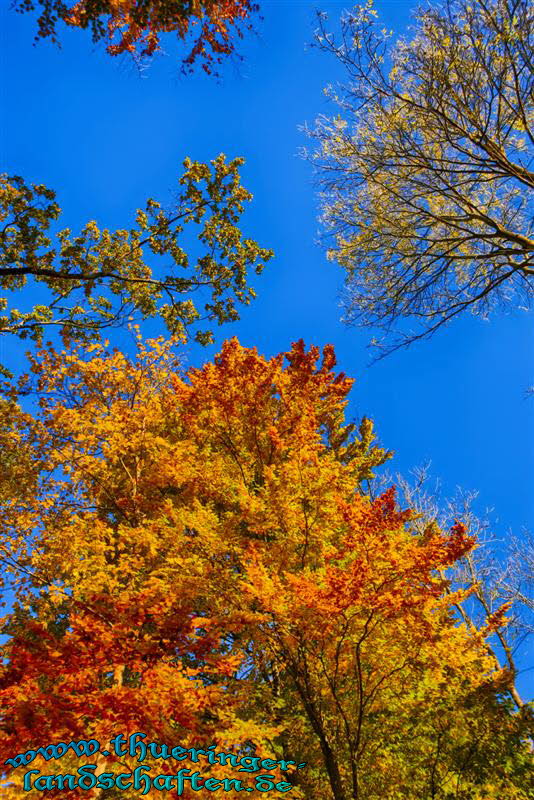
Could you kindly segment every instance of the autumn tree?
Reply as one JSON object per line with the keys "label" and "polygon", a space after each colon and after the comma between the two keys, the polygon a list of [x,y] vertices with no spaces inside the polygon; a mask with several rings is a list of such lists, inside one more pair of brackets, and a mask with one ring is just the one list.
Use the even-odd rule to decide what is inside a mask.
{"label": "autumn tree", "polygon": [[[362,489],[389,454],[375,445],[372,422],[348,423],[344,415],[353,381],[336,371],[333,348],[306,350],[302,342],[269,360],[231,339],[213,361],[183,374],[169,342],[140,343],[135,360],[97,343],[62,353],[46,347],[32,360],[32,372],[41,407],[34,419],[13,415],[3,435],[7,445],[19,441],[39,468],[37,487],[20,495],[6,491],[0,517],[2,550],[12,554],[3,571],[17,592],[14,609],[6,618],[0,685],[0,761],[50,740],[91,737],[102,741],[138,730],[170,745],[203,746],[307,763],[307,768],[286,771],[293,798],[320,796],[340,800],[396,797],[527,800],[529,791],[528,715],[513,714],[505,702],[509,680],[488,655],[486,639],[502,622],[506,609],[498,609],[484,628],[467,627],[453,610],[466,593],[449,594],[440,571],[474,548],[475,541],[464,528],[414,530],[411,511],[396,509],[392,489],[373,501]],[[135,765],[131,758],[119,762],[111,755],[98,762],[99,773]],[[10,772],[9,800],[24,796],[17,769]],[[177,764],[165,757],[147,761],[159,771],[175,772]],[[203,778],[220,775],[219,766],[199,765]],[[37,758],[34,765],[45,775],[56,771]],[[119,795],[127,800],[139,796],[131,787]]]}
{"label": "autumn tree", "polygon": [[[57,230],[56,223],[62,213],[53,191],[42,185],[28,185],[22,177],[2,175],[0,187],[0,286],[6,294],[0,300],[0,331],[41,342],[45,329],[59,329],[68,340],[96,337],[104,329],[123,324],[129,319],[161,318],[171,334],[185,334],[195,328],[194,338],[203,344],[212,341],[211,325],[238,319],[238,305],[247,305],[256,294],[248,284],[250,270],[259,274],[273,253],[242,234],[239,224],[245,205],[253,197],[240,183],[239,168],[244,161],[238,158],[229,162],[221,155],[208,165],[185,159],[177,199],[167,208],[151,198],[145,208],[137,211],[134,225],[128,229],[107,230],[91,220],[76,235],[68,228]],[[192,247],[193,255],[188,255],[187,246]]]}
{"label": "autumn tree", "polygon": [[314,154],[322,195],[322,209],[330,256],[347,271],[346,321],[381,330],[384,336],[372,342],[388,350],[431,334],[463,311],[485,317],[495,308],[511,309],[528,305],[532,299],[534,268],[534,238],[532,225],[534,117],[534,12],[528,0],[445,0],[444,4],[424,5],[415,12],[415,24],[409,35],[392,43],[392,35],[379,21],[370,1],[343,16],[339,35],[330,31],[324,14],[315,40],[320,49],[335,56],[346,72],[346,82],[326,89],[339,111],[334,117],[321,117],[311,134],[318,144]]}
{"label": "autumn tree", "polygon": [[189,0],[185,2],[173,0],[118,0],[80,0],[76,2],[64,2],[60,0],[14,0],[13,5],[16,11],[23,13],[39,11],[36,40],[49,37],[57,44],[60,40],[59,23],[72,27],[90,30],[93,42],[105,42],[107,52],[113,57],[126,52],[138,60],[152,55],[161,49],[161,36],[167,33],[175,34],[180,42],[192,47],[182,61],[183,72],[191,72],[197,63],[209,74],[216,70],[224,58],[235,53],[236,40],[242,39],[245,31],[252,29],[251,19],[258,12],[259,6],[252,0]]}

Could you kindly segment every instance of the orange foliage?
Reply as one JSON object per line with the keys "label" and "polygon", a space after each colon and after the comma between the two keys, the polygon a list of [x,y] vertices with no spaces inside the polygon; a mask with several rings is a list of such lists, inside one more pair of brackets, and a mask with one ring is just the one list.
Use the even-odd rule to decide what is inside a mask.
{"label": "orange foliage", "polygon": [[[343,419],[353,381],[336,372],[333,348],[306,350],[300,341],[287,353],[268,359],[231,339],[212,362],[183,374],[168,342],[139,343],[136,361],[99,344],[62,354],[44,349],[32,364],[42,410],[27,431],[14,415],[18,441],[34,442],[42,474],[39,490],[23,497],[7,493],[0,521],[3,544],[18,556],[9,573],[18,586],[18,606],[8,618],[1,681],[0,760],[49,741],[96,737],[100,742],[141,729],[153,740],[193,747],[216,743],[220,748],[312,762],[316,767],[290,776],[294,797],[357,797],[385,797],[412,785],[422,798],[431,772],[446,790],[466,768],[463,748],[482,747],[477,720],[462,704],[492,683],[493,662],[487,657],[484,634],[457,624],[451,608],[463,595],[448,595],[440,573],[473,547],[475,542],[459,524],[449,534],[435,529],[420,537],[410,526],[411,512],[397,509],[393,489],[372,501],[361,487],[388,455],[373,445],[372,423],[364,419],[358,430]],[[437,761],[432,750],[444,719],[453,740],[443,739]],[[14,787],[8,800],[23,795]]]}
{"label": "orange foliage", "polygon": [[[190,70],[198,59],[207,74],[222,61],[222,57],[234,54],[236,38],[242,38],[244,30],[252,28],[248,19],[258,11],[258,5],[252,0],[195,0],[185,3],[172,0],[81,0],[71,5],[56,0],[36,0],[43,8],[38,20],[38,37],[50,37],[57,41],[56,24],[58,18],[70,26],[91,29],[94,41],[103,40],[107,42],[107,52],[114,56],[126,52],[141,57],[150,56],[160,49],[161,34],[175,33],[181,41],[192,39],[192,48],[183,61],[184,68]],[[20,11],[35,10],[35,0],[18,0],[15,7]]]}

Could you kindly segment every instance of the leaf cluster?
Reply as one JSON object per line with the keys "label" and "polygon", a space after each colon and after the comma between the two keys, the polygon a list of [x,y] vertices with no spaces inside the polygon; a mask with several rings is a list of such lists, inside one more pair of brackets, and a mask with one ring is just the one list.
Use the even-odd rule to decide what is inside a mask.
{"label": "leaf cluster", "polygon": [[[244,161],[238,158],[228,162],[222,154],[208,165],[186,159],[175,204],[168,211],[157,201],[149,199],[144,210],[137,210],[135,225],[129,229],[111,230],[100,228],[95,220],[89,221],[76,236],[67,228],[57,230],[55,224],[61,213],[53,191],[41,185],[29,185],[20,177],[1,176],[0,188],[0,285],[7,293],[0,301],[0,334],[10,333],[40,342],[46,327],[57,327],[66,340],[94,339],[105,329],[122,325],[132,319],[162,318],[170,334],[185,336],[195,326],[194,339],[204,344],[213,341],[210,327],[200,327],[202,323],[217,324],[238,319],[238,305],[248,305],[256,293],[248,284],[249,271],[259,274],[273,254],[242,234],[238,226],[246,204],[252,196],[240,183],[239,170]],[[29,300],[37,294],[43,298],[28,308],[14,307],[12,302],[25,286],[29,291],[20,295]],[[188,255],[184,245],[196,237],[198,257]],[[161,259],[170,266],[163,275],[156,263]]]}
{"label": "leaf cluster", "polygon": [[209,74],[218,68],[223,58],[232,55],[235,50],[235,40],[243,38],[244,32],[253,28],[249,18],[257,13],[259,6],[252,0],[146,0],[79,0],[73,3],[62,0],[14,0],[13,6],[20,13],[31,13],[39,9],[37,39],[50,38],[59,45],[58,23],[90,31],[93,42],[104,42],[108,53],[113,56],[125,53],[131,54],[137,62],[145,57],[149,57],[161,49],[161,35],[173,32],[181,42],[190,42],[192,48],[182,61],[183,72],[191,72],[196,64],[200,63],[204,71]]}

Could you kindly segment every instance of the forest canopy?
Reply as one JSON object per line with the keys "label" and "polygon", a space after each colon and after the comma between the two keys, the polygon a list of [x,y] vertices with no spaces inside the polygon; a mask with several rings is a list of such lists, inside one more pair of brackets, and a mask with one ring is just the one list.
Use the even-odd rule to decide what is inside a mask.
{"label": "forest canopy", "polygon": [[[369,1],[343,14],[338,35],[321,11],[313,60],[300,61],[302,3],[268,3],[269,25],[249,74],[231,73],[242,37],[260,17],[253,0],[15,0],[6,50],[16,68],[5,91],[14,144],[0,181],[0,347],[10,346],[0,382],[0,787],[4,800],[20,800],[32,791],[54,800],[155,800],[164,791],[188,800],[221,788],[230,800],[245,791],[287,793],[297,800],[528,800],[534,799],[534,711],[523,650],[532,632],[534,539],[520,531],[495,544],[498,533],[466,504],[446,504],[419,479],[410,484],[410,460],[436,451],[449,485],[475,477],[489,497],[520,525],[530,497],[525,463],[526,415],[507,390],[512,369],[526,361],[524,341],[506,351],[502,325],[493,329],[500,346],[490,359],[476,331],[414,361],[401,354],[367,371],[349,355],[329,301],[335,290],[308,224],[314,218],[289,133],[323,85],[329,54],[346,77],[327,92],[337,105],[335,116],[321,116],[313,132],[328,253],[346,273],[346,316],[384,335],[386,351],[430,335],[466,310],[484,318],[495,308],[517,309],[530,303],[534,268],[531,212],[534,18],[526,0],[446,0],[417,9],[414,26],[395,42]],[[200,74],[169,90],[143,70],[150,57],[177,39],[183,72],[227,70],[223,85]],[[150,198],[129,218],[135,195],[158,195],[168,184],[178,143],[186,158],[170,202]],[[281,247],[281,270],[266,272],[263,297],[248,314],[258,276],[274,254],[251,235]],[[68,43],[65,49],[38,47],[21,57],[31,15],[37,16],[37,38]],[[252,228],[245,213],[253,194],[240,183],[244,158],[208,157],[220,147],[247,155],[246,185],[256,192]],[[127,59],[86,58],[92,39],[113,56],[130,55],[139,69],[119,74]],[[387,475],[388,444],[405,451],[400,476]],[[396,2],[388,20],[402,25],[408,11]],[[356,394],[352,375],[365,378]],[[235,335],[218,333],[229,322]]]}

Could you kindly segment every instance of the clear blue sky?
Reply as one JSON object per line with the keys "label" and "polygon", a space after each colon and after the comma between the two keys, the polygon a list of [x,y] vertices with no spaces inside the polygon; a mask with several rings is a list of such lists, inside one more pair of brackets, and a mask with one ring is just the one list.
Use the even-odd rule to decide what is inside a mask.
{"label": "clear blue sky", "polygon": [[[63,49],[46,42],[33,46],[34,20],[12,13],[7,2],[1,12],[2,169],[55,189],[64,212],[63,223],[74,230],[90,218],[107,227],[127,227],[148,196],[170,202],[184,157],[206,161],[221,153],[246,158],[242,181],[255,195],[243,226],[247,234],[275,250],[276,257],[254,283],[259,296],[237,323],[219,328],[216,348],[189,347],[189,363],[197,364],[215,354],[223,338],[233,335],[268,356],[287,349],[292,341],[302,337],[307,344],[334,343],[340,369],[357,379],[349,415],[373,417],[382,444],[396,453],[390,469],[404,473],[428,460],[449,495],[457,486],[480,491],[479,511],[492,506],[497,536],[534,526],[534,399],[525,399],[525,389],[534,383],[532,316],[514,311],[485,322],[471,318],[460,319],[430,340],[398,352],[370,367],[369,332],[346,328],[340,321],[339,297],[344,275],[317,246],[316,202],[311,168],[297,153],[307,141],[298,127],[329,110],[322,87],[342,75],[332,59],[308,47],[314,26],[314,4],[303,1],[262,3],[264,20],[242,48],[244,64],[224,68],[222,84],[202,75],[181,78],[172,36],[164,43],[169,51],[140,76],[127,59],[111,59],[81,31],[63,31]],[[375,0],[384,24],[400,32],[409,24],[410,1]],[[17,366],[25,348],[13,340],[1,343],[0,360]],[[323,2],[321,6],[336,20],[347,3]]]}

